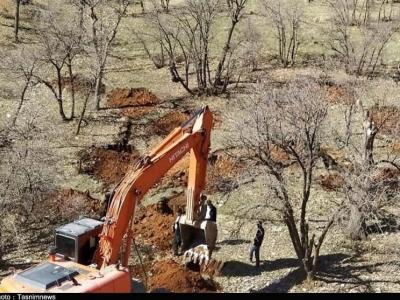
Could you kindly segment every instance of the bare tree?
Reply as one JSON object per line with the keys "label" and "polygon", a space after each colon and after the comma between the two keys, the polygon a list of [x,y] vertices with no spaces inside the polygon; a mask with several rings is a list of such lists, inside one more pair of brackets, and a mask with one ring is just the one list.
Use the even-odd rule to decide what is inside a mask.
{"label": "bare tree", "polygon": [[276,39],[278,43],[278,50],[280,62],[284,67],[293,66],[295,63],[298,50],[300,43],[300,32],[303,19],[303,12],[301,4],[297,3],[291,3],[289,4],[278,1],[263,0],[263,4],[267,18],[271,20],[276,30]]}
{"label": "bare tree", "polygon": [[[73,71],[73,63],[78,54],[82,51],[82,39],[83,33],[80,26],[82,21],[80,15],[78,19],[71,18],[67,20],[59,18],[56,12],[50,12],[43,20],[43,25],[38,29],[40,58],[41,63],[40,68],[34,75],[35,79],[40,83],[47,87],[57,101],[59,109],[59,113],[63,121],[71,121],[75,116],[75,83],[74,81],[75,75]],[[71,107],[71,111],[68,117],[65,112],[65,102],[64,87],[69,80],[72,92]],[[67,71],[69,78],[64,78]],[[49,76],[50,73],[54,76]]]}
{"label": "bare tree", "polygon": [[[233,44],[233,38],[236,26],[242,18],[246,0],[236,1],[227,1],[226,6],[222,6],[221,0],[204,0],[198,1],[190,0],[186,0],[184,6],[167,15],[161,11],[156,9],[156,13],[155,18],[158,29],[161,34],[162,45],[168,58],[171,77],[173,82],[179,82],[190,94],[216,94],[225,92],[228,84],[230,75],[229,62],[234,49]],[[216,63],[217,67],[213,73],[213,63],[211,54],[212,42],[212,29],[221,9],[229,15],[231,22],[226,40],[222,49],[220,57]],[[191,82],[193,72],[197,88],[193,88]]]}
{"label": "bare tree", "polygon": [[155,7],[160,7],[164,12],[168,13],[169,11],[170,0],[152,0],[152,5]]}
{"label": "bare tree", "polygon": [[[231,24],[229,28],[227,38],[218,63],[213,87],[214,87],[214,93],[220,91],[225,92],[226,88],[229,78],[227,75],[222,81],[223,72],[226,71],[229,73],[229,68],[226,68],[226,61],[229,54],[233,52],[230,51],[234,32],[237,25],[243,17],[245,7],[247,3],[247,0],[227,0],[228,12],[231,20]],[[223,88],[221,90],[221,83]],[[223,80],[225,84],[222,84]]]}
{"label": "bare tree", "polygon": [[245,66],[251,70],[249,71],[255,71],[259,69],[261,61],[261,57],[262,57],[261,53],[263,45],[262,42],[262,37],[259,28],[248,19],[245,27],[242,33],[242,38],[243,44],[239,49],[240,54],[240,58],[243,62],[243,66]]}
{"label": "bare tree", "polygon": [[0,149],[0,153],[3,163],[0,168],[0,190],[1,200],[0,205],[7,213],[2,216],[0,223],[2,227],[3,243],[18,246],[23,246],[26,242],[24,234],[29,230],[29,239],[34,240],[40,232],[38,228],[45,228],[48,224],[45,220],[49,215],[43,213],[42,203],[46,197],[48,192],[53,189],[54,181],[54,176],[49,168],[43,166],[52,166],[54,162],[46,147],[39,147],[37,141],[41,134],[34,115],[29,116],[8,131],[7,136],[12,142],[5,147]]}
{"label": "bare tree", "polygon": [[166,57],[164,49],[165,49],[164,42],[162,35],[158,27],[154,28],[150,28],[145,32],[140,32],[132,28],[132,32],[137,40],[142,46],[146,54],[152,62],[157,69],[163,68],[166,64]]}
{"label": "bare tree", "polygon": [[2,65],[8,75],[12,78],[17,90],[19,91],[19,103],[15,114],[12,121],[12,126],[15,125],[20,112],[27,98],[27,95],[31,87],[36,84],[34,77],[38,63],[38,58],[35,47],[26,47],[21,49],[17,49],[6,55],[2,60]]}
{"label": "bare tree", "polygon": [[[264,85],[259,86],[256,93],[251,101],[241,101],[236,109],[240,112],[240,116],[233,115],[229,117],[233,124],[234,129],[228,140],[230,147],[239,148],[241,158],[253,161],[255,165],[262,165],[261,171],[270,175],[268,184],[274,196],[269,197],[268,202],[274,210],[278,211],[287,227],[295,251],[309,279],[313,279],[317,269],[320,251],[326,236],[341,208],[340,204],[331,216],[326,216],[325,224],[318,235],[317,231],[313,232],[309,222],[307,206],[312,199],[313,176],[319,154],[319,149],[323,134],[322,128],[327,114],[327,108],[323,101],[324,95],[320,87],[307,79],[294,82],[283,88],[274,89]],[[297,167],[292,172],[298,171],[301,188],[300,195],[292,194],[289,190],[289,185],[296,177],[287,173],[286,169],[293,165]],[[294,211],[299,196],[299,215]],[[282,160],[280,153],[287,158]]]}
{"label": "bare tree", "polygon": [[[336,53],[344,64],[347,72],[358,75],[374,74],[381,59],[384,49],[393,37],[393,36],[400,28],[400,24],[396,21],[384,23],[380,22],[374,22],[370,19],[371,1],[364,1],[362,6],[358,7],[354,1],[346,0],[340,0],[336,1],[327,0],[329,6],[333,12],[332,27],[330,31],[330,46]],[[359,21],[361,17],[363,21]],[[351,26],[358,25],[355,27]]]}
{"label": "bare tree", "polygon": [[[342,219],[345,223],[347,232],[352,239],[365,239],[368,233],[367,223],[373,223],[378,224],[382,214],[382,208],[392,201],[391,191],[396,190],[400,184],[395,174],[400,170],[400,155],[392,150],[391,143],[399,138],[400,121],[398,119],[398,108],[388,105],[388,99],[392,92],[391,87],[380,83],[382,90],[377,96],[369,95],[364,85],[372,84],[359,82],[353,86],[357,100],[350,104],[351,118],[344,114],[346,127],[343,139],[338,139],[339,142],[346,140],[342,149],[352,163],[350,167],[338,169],[344,181],[342,191],[345,197],[346,205]],[[362,103],[367,101],[368,105]]]}
{"label": "bare tree", "polygon": [[97,81],[95,88],[95,93],[96,109],[100,110],[101,94],[101,89],[107,63],[107,60],[111,52],[113,43],[114,42],[118,32],[122,18],[126,15],[127,10],[132,1],[130,0],[119,0],[114,2],[103,0],[83,0],[78,3],[85,13],[85,24],[90,23],[87,25],[87,32],[89,32],[89,38],[92,50],[91,52],[95,60],[96,76]]}

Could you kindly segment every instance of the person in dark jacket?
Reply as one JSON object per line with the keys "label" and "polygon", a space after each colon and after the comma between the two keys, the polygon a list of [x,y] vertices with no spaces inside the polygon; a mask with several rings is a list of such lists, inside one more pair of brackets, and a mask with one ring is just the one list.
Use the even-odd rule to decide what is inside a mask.
{"label": "person in dark jacket", "polygon": [[256,267],[258,268],[260,264],[260,248],[262,244],[264,237],[264,229],[261,221],[258,221],[257,224],[257,229],[256,236],[255,236],[253,244],[250,250],[250,262],[253,262],[253,256],[255,256],[256,262]]}
{"label": "person in dark jacket", "polygon": [[177,256],[179,255],[179,250],[180,248],[182,243],[180,230],[180,226],[179,222],[182,215],[182,211],[180,210],[178,210],[177,215],[177,217],[173,225],[173,238],[172,247],[174,255]]}
{"label": "person in dark jacket", "polygon": [[212,204],[211,200],[207,200],[206,203],[206,211],[204,220],[216,222],[217,215],[217,211],[216,207]]}

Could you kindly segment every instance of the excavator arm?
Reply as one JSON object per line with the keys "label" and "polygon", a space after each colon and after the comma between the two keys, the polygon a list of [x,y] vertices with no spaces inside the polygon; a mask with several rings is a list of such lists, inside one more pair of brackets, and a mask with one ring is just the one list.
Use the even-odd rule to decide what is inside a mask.
{"label": "excavator arm", "polygon": [[[187,196],[186,219],[189,223],[196,221],[200,195],[205,185],[207,160],[210,144],[210,137],[212,126],[212,115],[207,106],[199,111],[187,122],[174,130],[164,139],[162,143],[150,151],[148,155],[141,158],[132,170],[127,173],[115,191],[106,215],[104,224],[93,260],[101,269],[118,261],[121,247],[124,246],[122,265],[127,266],[130,253],[131,241],[133,237],[132,224],[136,207],[141,200],[151,187],[155,185],[186,153],[190,152],[190,160]],[[124,237],[127,241],[123,246]]]}

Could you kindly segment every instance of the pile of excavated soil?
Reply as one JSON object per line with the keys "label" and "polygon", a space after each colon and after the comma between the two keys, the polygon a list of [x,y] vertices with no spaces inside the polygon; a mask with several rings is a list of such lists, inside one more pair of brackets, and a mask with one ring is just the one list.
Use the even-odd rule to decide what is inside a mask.
{"label": "pile of excavated soil", "polygon": [[135,238],[142,244],[151,246],[155,246],[158,251],[164,251],[171,250],[172,244],[172,239],[173,235],[172,228],[175,218],[175,216],[172,211],[168,213],[163,213],[157,208],[157,204],[153,204],[145,207],[142,209],[138,210],[135,220],[134,231],[136,235]]}
{"label": "pile of excavated soil", "polygon": [[109,107],[116,108],[121,108],[123,115],[134,119],[139,118],[151,112],[160,101],[153,93],[148,90],[144,88],[119,88],[121,89],[116,89],[109,93],[107,97],[107,103]]}
{"label": "pile of excavated soil", "polygon": [[318,183],[326,190],[329,191],[335,191],[340,190],[344,183],[344,179],[343,176],[338,173],[334,172],[336,173],[322,174],[319,177]]}
{"label": "pile of excavated soil", "polygon": [[245,166],[243,163],[239,162],[232,157],[223,152],[214,152],[209,158],[209,163],[207,171],[206,187],[205,190],[208,193],[223,192],[231,189],[235,183],[237,178],[240,174],[244,172]]}
{"label": "pile of excavated soil", "polygon": [[271,153],[271,157],[276,161],[283,163],[289,163],[291,160],[290,156],[284,151],[280,148],[274,145],[271,145],[270,148]]}
{"label": "pile of excavated soil", "polygon": [[182,210],[183,212],[185,211],[187,198],[186,199],[185,193],[181,193],[171,197],[168,202],[169,207],[174,211],[174,213],[178,212],[178,210]]}
{"label": "pile of excavated soil", "polygon": [[373,176],[373,181],[376,183],[382,184],[383,185],[387,188],[394,191],[400,191],[400,171],[394,168],[385,167],[385,168],[378,168]]}
{"label": "pile of excavated soil", "polygon": [[190,114],[178,111],[173,111],[168,113],[159,119],[153,125],[152,129],[152,133],[163,136],[168,135],[171,131],[177,127],[178,127],[188,120],[190,116]]}
{"label": "pile of excavated soil", "polygon": [[324,86],[324,88],[326,95],[326,99],[329,103],[336,104],[349,104],[354,103],[355,100],[354,95],[351,94],[349,90],[342,86],[338,85],[331,85],[329,86]]}
{"label": "pile of excavated soil", "polygon": [[167,260],[159,261],[153,264],[151,271],[152,276],[149,277],[148,284],[149,291],[155,292],[159,291],[182,292],[190,293],[193,292],[215,292],[219,290],[219,288],[217,284],[211,280],[207,280],[202,277],[200,273],[186,269],[183,265],[178,263],[171,259]]}
{"label": "pile of excavated soil", "polygon": [[108,185],[116,184],[120,181],[128,170],[139,156],[138,152],[122,152],[105,148],[91,147],[91,148],[84,150],[79,153],[79,172],[91,175],[102,181]]}
{"label": "pile of excavated soil", "polygon": [[398,107],[392,106],[383,106],[379,107],[375,107],[371,109],[372,117],[373,120],[376,124],[382,133],[394,133],[400,130],[400,110]]}
{"label": "pile of excavated soil", "polygon": [[166,185],[172,187],[188,186],[187,185],[188,179],[189,157],[190,157],[189,153],[188,153],[171,168],[165,175],[162,179],[161,181],[161,185]]}
{"label": "pile of excavated soil", "polygon": [[[245,171],[245,163],[239,162],[232,157],[220,151],[210,154],[207,168],[207,172],[205,192],[210,193],[224,191],[235,182],[235,180],[239,175]],[[161,182],[162,185],[167,185],[170,187],[187,187],[188,182],[189,154],[187,154],[167,172]]]}

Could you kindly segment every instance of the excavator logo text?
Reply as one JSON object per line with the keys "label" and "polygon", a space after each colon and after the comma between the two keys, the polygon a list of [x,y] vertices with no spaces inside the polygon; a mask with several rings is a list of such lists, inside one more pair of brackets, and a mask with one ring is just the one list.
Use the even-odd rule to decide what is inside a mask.
{"label": "excavator logo text", "polygon": [[187,144],[182,145],[182,147],[178,149],[175,153],[173,153],[169,159],[169,162],[172,163],[174,161],[189,149],[189,143],[185,143]]}

